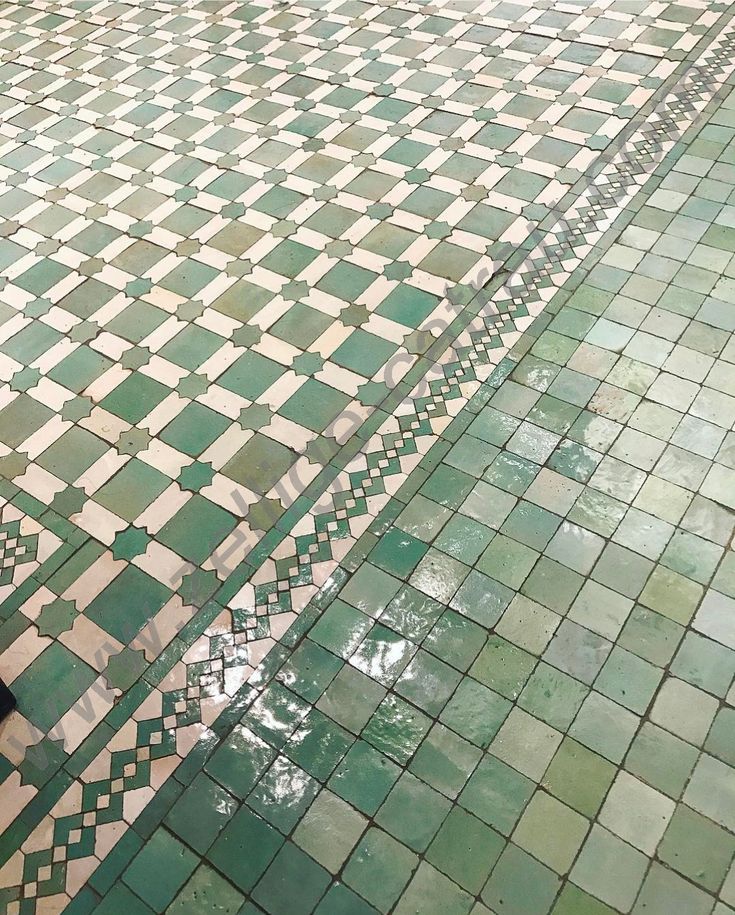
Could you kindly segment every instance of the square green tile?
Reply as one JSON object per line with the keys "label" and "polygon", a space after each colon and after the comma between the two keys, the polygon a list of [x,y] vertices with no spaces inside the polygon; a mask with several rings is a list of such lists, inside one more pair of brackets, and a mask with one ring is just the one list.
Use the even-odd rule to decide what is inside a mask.
{"label": "square green tile", "polygon": [[54,641],[45,648],[12,683],[12,690],[16,697],[19,711],[41,730],[48,732],[90,686],[97,678],[97,672],[59,642]]}

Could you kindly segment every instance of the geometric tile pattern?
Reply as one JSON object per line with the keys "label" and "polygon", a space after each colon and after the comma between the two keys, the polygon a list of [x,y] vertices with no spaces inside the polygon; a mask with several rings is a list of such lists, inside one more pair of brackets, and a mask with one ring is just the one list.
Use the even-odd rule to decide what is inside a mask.
{"label": "geometric tile pattern", "polygon": [[[732,708],[735,677],[735,551],[735,323],[731,292],[735,247],[729,202],[734,189],[735,92],[646,189],[645,205],[630,210],[622,229],[578,271],[431,451],[310,610],[284,653],[264,670],[243,715],[172,805],[163,823],[126,867],[111,896],[128,887],[148,904],[185,905],[206,878],[218,897],[266,911],[600,913],[666,911],[729,913],[735,903]],[[187,859],[163,897],[141,881],[141,871]],[[226,811],[199,830],[192,819],[217,795]],[[260,851],[243,862],[243,848]]]}
{"label": "geometric tile pattern", "polygon": [[[7,139],[0,162],[6,181],[0,199],[5,316],[0,355],[8,388],[0,425],[13,427],[5,471],[33,496],[78,515],[77,524],[102,542],[183,562],[206,563],[217,546],[238,561],[304,490],[416,361],[428,332],[446,319],[446,286],[468,282],[538,225],[666,78],[713,18],[708,3],[671,15],[656,3],[642,20],[603,2],[593,17],[487,1],[468,18],[450,5],[428,9],[333,2],[318,10],[256,3],[243,10],[198,2],[182,14],[165,2],[154,27],[146,11],[98,3],[88,25],[73,5],[6,6],[8,44],[2,79]],[[186,532],[195,513],[212,533],[194,544]],[[41,76],[33,65],[48,52],[49,70]]]}
{"label": "geometric tile pattern", "polygon": [[[472,382],[487,376],[493,361],[492,352],[513,338],[512,333],[527,314],[537,314],[575,263],[579,263],[597,241],[621,205],[637,191],[641,181],[683,131],[682,115],[692,115],[706,103],[701,89],[719,76],[724,79],[730,69],[732,36],[723,37],[722,42],[708,50],[706,63],[688,72],[682,84],[661,103],[652,122],[640,128],[590,189],[584,192],[564,216],[511,274],[486,306],[481,293],[479,313],[434,370],[435,380],[429,384],[429,397],[422,397],[422,384],[399,409],[401,434],[396,441],[395,424],[386,423],[387,433],[380,434],[368,445],[367,460],[358,457],[332,488],[333,510],[325,515],[324,500],[314,508],[314,534],[295,539],[292,553],[259,570],[254,579],[257,584],[252,601],[257,611],[265,606],[269,613],[293,609],[292,590],[302,607],[309,592],[302,586],[310,582],[310,566],[329,558],[328,540],[337,540],[337,548],[343,550],[351,519],[373,515],[361,499],[367,492],[378,497],[384,490],[384,478],[399,471],[398,457],[416,453],[415,437],[430,436],[446,420],[447,402],[472,390]],[[470,303],[468,312],[479,310]]]}
{"label": "geometric tile pattern", "polygon": [[[232,813],[244,795],[226,761],[200,773],[203,761],[268,681],[256,668],[318,589],[381,510],[412,468],[416,488],[436,459],[421,459],[534,315],[539,313],[730,71],[730,38],[717,3],[651,4],[635,15],[608,1],[582,12],[545,3],[480,2],[472,13],[446,5],[333,2],[312,6],[209,4],[186,5],[6,4],[0,14],[0,101],[5,125],[0,153],[0,444],[0,471],[8,481],[0,527],[3,674],[22,698],[21,711],[4,726],[4,787],[12,790],[0,883],[8,911],[90,911],[109,890],[104,906],[165,908],[185,882],[176,910],[188,911],[203,898],[235,911],[249,892],[224,859],[193,871],[209,844],[179,831],[152,830],[189,782]],[[283,846],[262,825],[307,833],[321,769],[303,777],[278,756],[236,821],[277,858],[263,885],[281,886],[283,871],[303,874],[306,901],[320,883],[299,848],[324,865],[310,838]],[[388,614],[352,657],[320,644],[340,685],[353,669],[392,689],[375,658],[402,649]],[[274,757],[282,742],[252,723],[226,737],[240,758]],[[288,664],[282,682],[294,690],[254,714],[276,722],[317,701],[320,686],[294,688]],[[401,692],[375,713],[367,743],[402,766],[404,750],[387,750],[379,737],[415,698]],[[332,889],[318,911],[394,902],[370,897],[355,863],[344,887]],[[708,201],[730,191],[721,165],[691,193]],[[360,860],[406,853],[369,833]],[[463,512],[436,551],[461,564],[452,540],[466,535]],[[514,440],[515,456],[537,460],[519,441],[539,437],[535,415]],[[682,82],[677,66],[702,41],[710,48]],[[321,800],[354,832],[364,814]],[[173,881],[153,897],[151,876],[165,859]],[[344,564],[352,572],[381,528],[374,528]],[[384,553],[405,551],[401,526],[385,535]],[[697,266],[727,272],[710,252],[697,251]],[[411,578],[384,557],[372,563],[388,575]],[[636,112],[666,98],[646,123],[635,124]],[[440,865],[438,872],[475,895],[478,891]],[[114,879],[150,835],[122,883]],[[492,302],[476,289],[494,275]],[[285,784],[293,787],[294,809],[281,804]],[[275,913],[270,889],[253,897]],[[183,798],[172,819],[192,816]],[[704,323],[724,320],[711,304]],[[433,555],[418,566],[431,579]]]}
{"label": "geometric tile pattern", "polygon": [[2,570],[0,574],[0,584],[7,584],[12,581],[16,567],[28,562],[32,562],[35,558],[37,545],[37,536],[21,536],[20,529],[20,522],[16,521],[0,526],[0,566]]}
{"label": "geometric tile pattern", "polygon": [[[193,766],[168,750],[174,774],[153,813],[143,813],[103,867],[81,888],[95,860],[81,828],[67,841],[75,816],[92,822],[126,776],[134,780],[148,751],[112,749],[82,777],[89,790],[79,814],[59,803],[43,831],[56,830],[54,850],[27,851],[23,892],[31,899],[40,884],[59,908],[72,894],[88,912],[144,904],[144,911],[195,911],[202,898],[226,911],[406,913],[640,913],[675,908],[707,915],[732,912],[735,839],[731,718],[735,661],[732,625],[734,559],[735,326],[730,291],[735,245],[727,200],[734,194],[735,93],[731,93],[706,126],[668,158],[606,243],[592,253],[441,437],[287,637],[288,650],[273,652],[242,694],[234,724],[205,739]],[[156,747],[178,702],[182,736],[203,714],[183,700],[205,670],[173,674],[167,685],[174,705],[156,697],[146,710],[147,747]],[[55,878],[53,855],[85,863]]]}

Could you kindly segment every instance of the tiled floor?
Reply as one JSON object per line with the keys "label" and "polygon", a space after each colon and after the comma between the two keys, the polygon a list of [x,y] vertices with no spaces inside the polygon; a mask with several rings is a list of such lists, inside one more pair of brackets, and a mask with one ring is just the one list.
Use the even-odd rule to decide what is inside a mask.
{"label": "tiled floor", "polygon": [[9,913],[217,912],[280,915],[610,915],[726,915],[735,911],[735,627],[735,93],[735,31],[727,4],[602,1],[594,6],[549,2],[257,2],[47,3],[0,3],[0,652],[0,673],[18,695],[19,709],[0,729],[0,906]]}

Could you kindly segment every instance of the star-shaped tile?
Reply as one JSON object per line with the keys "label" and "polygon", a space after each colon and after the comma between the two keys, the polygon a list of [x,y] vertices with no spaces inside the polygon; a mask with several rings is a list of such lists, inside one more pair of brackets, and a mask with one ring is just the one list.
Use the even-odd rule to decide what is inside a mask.
{"label": "star-shaped tile", "polygon": [[9,175],[4,179],[4,183],[12,187],[16,187],[25,186],[29,177],[25,172],[17,172]]}
{"label": "star-shaped tile", "polygon": [[23,475],[31,462],[26,456],[12,450],[9,454],[0,457],[0,477],[10,481],[19,476]]}
{"label": "star-shaped tile", "polygon": [[176,245],[173,252],[178,256],[183,257],[189,257],[198,253],[201,249],[201,245],[199,241],[190,238],[183,240]]}
{"label": "star-shaped tile", "polygon": [[102,330],[99,324],[93,321],[89,321],[85,320],[77,324],[69,331],[68,336],[73,342],[80,343],[86,343],[96,338]]}
{"label": "star-shaped tile", "polygon": [[313,191],[311,196],[315,199],[321,201],[328,201],[337,196],[339,192],[337,188],[328,185],[324,185],[317,188]]}
{"label": "star-shaped tile", "polygon": [[15,373],[9,382],[10,389],[14,391],[25,392],[31,389],[37,385],[41,378],[41,373],[37,368],[25,367]]}
{"label": "star-shaped tile", "polygon": [[82,396],[75,396],[64,404],[60,411],[62,419],[74,422],[78,422],[80,419],[88,417],[94,408],[94,404],[90,398]]}
{"label": "star-shaped tile", "polygon": [[177,481],[180,487],[184,490],[195,492],[211,484],[213,478],[216,472],[210,463],[196,461],[182,469]]}
{"label": "star-shaped tile", "polygon": [[422,330],[414,330],[405,337],[403,343],[403,347],[410,353],[416,355],[423,354],[431,345],[436,338],[428,331]]}
{"label": "star-shaped tile", "polygon": [[431,239],[444,239],[450,236],[454,228],[445,222],[436,221],[429,224],[424,230],[424,235]]}
{"label": "star-shaped tile", "polygon": [[388,135],[396,137],[402,137],[412,133],[412,127],[406,124],[398,123],[390,125],[387,131]]}
{"label": "star-shaped tile", "polygon": [[395,261],[385,266],[383,270],[383,275],[388,279],[401,281],[408,278],[412,275],[414,267],[406,261]]}
{"label": "star-shaped tile", "polygon": [[264,497],[256,503],[250,506],[247,517],[248,522],[251,528],[265,532],[269,530],[278,520],[283,513],[284,509],[280,502],[276,499],[272,499]]}
{"label": "star-shaped tile", "polygon": [[233,343],[237,346],[249,347],[259,342],[263,334],[262,330],[254,325],[246,324],[234,331],[231,338]]}
{"label": "star-shaped tile", "polygon": [[285,183],[288,177],[288,173],[282,169],[272,169],[263,176],[262,180],[268,184],[279,185]]}
{"label": "star-shaped tile", "polygon": [[340,446],[334,438],[330,436],[319,435],[307,444],[304,453],[310,463],[326,466],[339,451]]}
{"label": "star-shaped tile", "polygon": [[113,164],[113,160],[108,157],[101,156],[97,158],[91,163],[89,167],[93,170],[98,171],[104,171],[110,168]]}
{"label": "star-shaped tile", "polygon": [[541,221],[547,215],[547,208],[540,204],[531,203],[526,205],[522,208],[522,215],[535,222]]}
{"label": "star-shaped tile", "polygon": [[126,646],[118,653],[110,657],[103,673],[105,679],[110,688],[126,691],[139,679],[149,666],[142,649],[137,650]]}
{"label": "star-shaped tile", "polygon": [[116,560],[131,560],[137,556],[143,554],[146,550],[151,538],[143,529],[131,526],[125,530],[118,533],[113,542],[111,549],[113,555]]}
{"label": "star-shaped tile", "polygon": [[[271,228],[270,233],[272,236],[280,238],[285,238],[289,237],[297,232],[299,227],[298,224],[290,220],[280,220]],[[312,196],[316,197],[316,192]]]}
{"label": "star-shaped tile", "polygon": [[480,185],[472,185],[462,189],[460,193],[463,199],[473,202],[479,202],[485,200],[488,195],[488,190]]}
{"label": "star-shaped tile", "polygon": [[366,210],[366,215],[373,219],[380,220],[385,220],[393,214],[394,208],[386,203],[378,202],[369,205]]}
{"label": "star-shaped tile", "polygon": [[365,406],[376,406],[381,403],[390,392],[390,387],[384,382],[369,381],[358,387],[356,398]]}
{"label": "star-shaped tile", "polygon": [[[446,297],[453,307],[454,311],[461,311],[474,297],[477,290],[476,286],[469,284],[457,283],[450,288],[446,293]],[[485,275],[480,277],[482,284],[488,280],[492,274],[492,270],[487,270]]]}
{"label": "star-shaped tile", "polygon": [[496,161],[499,166],[506,168],[511,168],[522,163],[522,158],[518,153],[512,152],[505,152],[498,155]]}
{"label": "star-shaped tile", "polygon": [[237,259],[230,262],[225,268],[225,272],[228,276],[237,277],[242,277],[252,274],[254,265],[249,259]]}
{"label": "star-shaped tile", "polygon": [[127,234],[135,238],[143,238],[151,233],[154,228],[153,223],[147,220],[140,220],[132,225],[127,231]]}
{"label": "star-shaped tile", "polygon": [[67,759],[67,755],[63,748],[64,738],[53,739],[46,735],[37,743],[27,747],[23,760],[18,766],[21,778],[21,785],[32,785],[39,789],[43,787]]}
{"label": "star-shaped tile", "polygon": [[245,214],[247,208],[242,202],[232,202],[225,205],[220,212],[222,216],[228,219],[238,219]]}
{"label": "star-shaped tile", "polygon": [[127,369],[131,369],[135,370],[148,363],[153,353],[145,347],[136,345],[125,351],[121,356],[119,361],[122,366]]}
{"label": "star-shaped tile", "polygon": [[143,430],[134,427],[129,430],[122,432],[116,443],[117,450],[122,454],[128,454],[134,456],[140,452],[147,449],[151,441],[151,436]]}
{"label": "star-shaped tile", "polygon": [[153,286],[152,280],[145,278],[136,278],[126,284],[124,289],[126,296],[136,298],[149,293]]}
{"label": "star-shaped tile", "polygon": [[581,178],[583,173],[575,168],[565,167],[559,170],[556,175],[556,180],[563,184],[572,185]]}
{"label": "star-shaped tile", "polygon": [[178,203],[187,203],[198,195],[199,191],[193,187],[178,187],[172,194],[174,200]]}
{"label": "star-shaped tile", "polygon": [[36,246],[34,253],[40,256],[48,257],[58,252],[62,246],[58,240],[54,239],[45,239]]}
{"label": "star-shaped tile", "polygon": [[81,511],[88,500],[88,496],[83,489],[70,485],[63,490],[55,495],[51,503],[51,508],[59,514],[67,518]]}
{"label": "star-shaped tile", "polygon": [[404,176],[405,181],[410,184],[422,184],[427,182],[432,178],[432,173],[423,168],[412,168]]}
{"label": "star-shaped tile", "polygon": [[220,582],[214,570],[207,571],[197,569],[182,578],[179,594],[186,605],[202,608],[218,589]]}
{"label": "star-shaped tile", "polygon": [[24,315],[31,318],[38,318],[48,313],[54,305],[48,299],[42,298],[36,298],[27,304],[23,310]]}
{"label": "star-shaped tile", "polygon": [[327,243],[324,250],[327,255],[331,257],[342,258],[348,256],[353,250],[353,245],[348,242],[348,241],[340,239],[336,239]]}
{"label": "star-shaped tile", "polygon": [[254,403],[241,410],[238,418],[238,422],[242,429],[256,431],[269,424],[273,415],[271,411],[266,405]]}
{"label": "star-shaped tile", "polygon": [[191,299],[189,299],[177,307],[176,312],[176,317],[187,322],[193,321],[204,313],[205,309],[203,302]]}
{"label": "star-shaped tile", "polygon": [[178,383],[176,387],[177,392],[183,397],[193,400],[207,391],[210,384],[209,380],[204,376],[193,373],[182,378]]}
{"label": "star-shaped tile", "polygon": [[55,600],[43,607],[35,621],[40,636],[49,636],[55,639],[71,629],[78,615],[78,611],[75,602],[57,597]]}
{"label": "star-shaped tile", "polygon": [[295,302],[305,299],[310,294],[310,288],[309,284],[302,280],[293,280],[286,283],[281,287],[280,294],[284,299]]}
{"label": "star-shaped tile", "polygon": [[344,308],[339,314],[339,319],[342,324],[348,327],[359,327],[369,321],[370,313],[365,305],[353,303]]}
{"label": "star-shaped tile", "polygon": [[298,375],[312,376],[321,370],[326,360],[317,353],[309,352],[304,352],[294,359],[291,366],[294,371]]}

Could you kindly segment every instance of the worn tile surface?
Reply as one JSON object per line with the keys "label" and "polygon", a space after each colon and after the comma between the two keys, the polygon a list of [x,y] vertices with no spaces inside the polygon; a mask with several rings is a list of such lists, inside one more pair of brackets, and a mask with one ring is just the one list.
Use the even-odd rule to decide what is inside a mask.
{"label": "worn tile surface", "polygon": [[735,797],[732,684],[735,673],[735,266],[735,96],[729,96],[735,41],[727,5],[715,3],[392,3],[44,3],[0,5],[0,618],[0,673],[18,695],[20,709],[1,727],[0,898],[8,913],[218,912],[558,915],[680,912],[725,915],[735,909]]}

